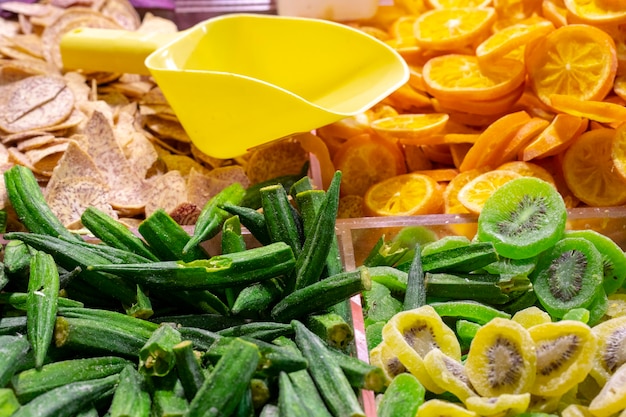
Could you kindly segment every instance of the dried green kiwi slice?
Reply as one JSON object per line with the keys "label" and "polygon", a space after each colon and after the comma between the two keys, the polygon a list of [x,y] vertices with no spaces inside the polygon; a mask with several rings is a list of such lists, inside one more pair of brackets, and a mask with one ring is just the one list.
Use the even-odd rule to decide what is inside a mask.
{"label": "dried green kiwi slice", "polygon": [[508,182],[495,191],[486,201],[478,218],[477,237],[479,241],[492,242],[499,255],[513,259],[519,259],[530,258],[553,246],[564,234],[567,217],[567,212],[563,199],[554,186],[540,179],[532,177],[521,177]]}
{"label": "dried green kiwi slice", "polygon": [[589,411],[596,417],[609,417],[617,413],[626,409],[626,364],[622,364],[611,376],[595,398],[589,403]]}
{"label": "dried green kiwi slice", "polygon": [[517,394],[528,392],[535,380],[536,366],[536,357],[535,346],[528,330],[518,323],[507,319],[495,318],[480,328],[477,332],[470,347],[465,364],[465,369],[474,389],[482,396],[489,397],[495,397],[504,394]]}
{"label": "dried green kiwi slice", "polygon": [[503,257],[501,257],[496,261],[482,268],[489,273],[516,276],[529,276],[535,268],[537,260],[537,256],[532,256],[534,257],[519,259],[514,259]]}
{"label": "dried green kiwi slice", "polygon": [[460,417],[480,417],[476,412],[469,410],[460,404],[435,398],[426,401],[421,405],[418,411],[418,417],[445,417],[449,416]]}
{"label": "dried green kiwi slice", "polygon": [[438,349],[432,349],[425,355],[423,359],[426,370],[435,383],[442,387],[455,396],[463,402],[469,397],[478,395],[474,390],[465,371],[464,365],[459,361],[448,356]]}
{"label": "dried green kiwi slice", "polygon": [[596,335],[598,342],[598,347],[593,366],[590,371],[590,374],[600,386],[603,386],[616,371],[619,368],[626,362],[626,316],[619,316],[602,322],[592,327],[592,332]]}
{"label": "dried green kiwi slice", "polygon": [[465,404],[468,410],[476,412],[479,416],[495,416],[508,415],[515,416],[527,411],[530,404],[531,398],[530,393],[521,393],[519,394],[503,394],[497,397],[481,397],[477,396],[468,398]]}
{"label": "dried green kiwi slice", "polygon": [[435,393],[441,393],[445,391],[442,387],[438,386],[430,377],[423,364],[423,357],[431,350],[436,348],[455,359],[460,361],[461,353],[460,344],[453,330],[448,327],[434,309],[429,304],[421,307],[401,312],[393,316],[383,328],[383,341],[399,359],[409,372],[418,378],[428,391]]}
{"label": "dried green kiwi slice", "polygon": [[589,316],[588,323],[590,326],[594,326],[602,321],[609,308],[609,301],[607,296],[602,287],[596,295],[593,301],[587,308],[589,311]]}
{"label": "dried green kiwi slice", "polygon": [[586,239],[569,237],[560,240],[549,250],[540,255],[537,266],[531,277],[533,281],[533,288],[540,303],[546,311],[556,318],[562,318],[565,313],[574,308],[588,307],[602,288],[603,269],[602,264],[602,257],[594,245]]}
{"label": "dried green kiwi slice", "polygon": [[529,392],[535,395],[550,396],[561,396],[584,380],[592,367],[598,344],[596,336],[592,332],[589,326],[579,321],[569,320],[534,325],[530,328],[529,332],[534,342],[537,356],[535,381]]}
{"label": "dried green kiwi slice", "polygon": [[589,229],[584,230],[576,230],[566,231],[565,237],[583,237],[590,241],[598,250],[601,253],[603,261],[603,285],[607,295],[611,295],[622,286],[626,278],[626,255],[619,245],[610,238],[596,231]]}

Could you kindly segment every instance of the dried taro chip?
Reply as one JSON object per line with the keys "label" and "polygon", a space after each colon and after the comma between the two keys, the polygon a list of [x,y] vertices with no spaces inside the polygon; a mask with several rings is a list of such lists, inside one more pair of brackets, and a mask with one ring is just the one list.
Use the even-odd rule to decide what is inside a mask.
{"label": "dried taro chip", "polygon": [[62,68],[62,61],[60,49],[60,41],[62,36],[66,33],[74,29],[83,27],[111,29],[123,29],[120,25],[112,19],[95,10],[89,8],[79,7],[75,7],[67,9],[54,20],[50,25],[46,26],[42,33],[42,40],[44,56],[47,61],[53,64],[58,68]]}
{"label": "dried taro chip", "polygon": [[301,171],[303,166],[308,160],[308,153],[303,149],[299,143],[290,139],[286,139],[269,143],[258,147],[251,151],[251,154],[246,167],[246,172],[252,184],[254,184],[280,176],[292,174],[297,174]]}
{"label": "dried taro chip", "polygon": [[162,175],[155,177],[151,182],[152,188],[145,205],[145,216],[147,217],[160,207],[167,212],[172,212],[178,206],[183,203],[187,202],[187,186],[185,180],[179,171],[170,171]]}
{"label": "dried taro chip", "polygon": [[193,168],[189,173],[187,179],[187,189],[188,201],[202,208],[208,200],[230,184],[230,182],[211,177]]}
{"label": "dried taro chip", "polygon": [[85,145],[88,153],[93,159],[99,170],[103,173],[105,180],[110,188],[110,203],[116,210],[122,210],[126,213],[138,212],[144,209],[147,194],[150,190],[150,186],[143,178],[139,177],[124,155],[114,135],[113,127],[102,113],[94,111],[83,132],[87,140],[80,142]]}
{"label": "dried taro chip", "polygon": [[13,86],[11,95],[7,104],[8,106],[3,116],[7,123],[12,123],[37,107],[50,101],[56,97],[66,86],[65,82],[60,78],[43,76],[33,76],[17,82]]}
{"label": "dried taro chip", "polygon": [[219,180],[228,183],[240,183],[244,188],[248,188],[250,186],[250,182],[245,172],[244,168],[238,165],[231,165],[213,169],[207,174],[208,176]]}
{"label": "dried taro chip", "polygon": [[182,176],[187,176],[192,168],[201,171],[208,171],[202,165],[192,158],[188,156],[184,155],[165,154],[160,157],[165,163],[169,172],[174,170],[179,171]]}
{"label": "dried taro chip", "polygon": [[40,171],[47,173],[50,175],[69,144],[65,143],[60,143],[30,150],[26,152],[33,165]]}
{"label": "dried taro chip", "polygon": [[89,207],[94,207],[101,210],[115,218],[118,216],[108,202],[108,188],[106,184],[94,178],[78,177],[72,177],[59,182],[51,189],[49,189],[46,195],[46,200],[52,211],[67,228],[72,229],[82,228],[80,220],[82,213]]}
{"label": "dried taro chip", "polygon": [[43,194],[47,194],[49,190],[57,187],[56,183],[61,183],[72,178],[92,178],[100,182],[104,183],[104,178],[93,160],[86,151],[79,146],[75,140],[70,140],[66,149],[63,155],[58,162],[52,173],[45,190]]}
{"label": "dried taro chip", "polygon": [[17,14],[25,15],[30,17],[35,16],[44,16],[48,15],[52,13],[56,7],[50,4],[38,3],[29,3],[21,1],[7,1],[0,4],[0,9]]}
{"label": "dried taro chip", "polygon": [[181,142],[190,143],[190,138],[182,126],[178,121],[174,121],[161,118],[157,116],[146,116],[145,121],[146,127],[160,137],[176,140]]}
{"label": "dried taro chip", "polygon": [[65,84],[63,80],[55,77],[39,76],[32,76],[14,83],[9,90],[9,94],[4,110],[0,115],[0,128],[9,133],[13,133],[44,128],[58,124],[67,119],[74,109],[74,97],[72,92]]}
{"label": "dried taro chip", "polygon": [[127,0],[106,0],[101,10],[101,12],[108,17],[112,18],[115,21],[122,27],[127,30],[133,31],[139,28],[141,23],[141,18],[132,4]]}

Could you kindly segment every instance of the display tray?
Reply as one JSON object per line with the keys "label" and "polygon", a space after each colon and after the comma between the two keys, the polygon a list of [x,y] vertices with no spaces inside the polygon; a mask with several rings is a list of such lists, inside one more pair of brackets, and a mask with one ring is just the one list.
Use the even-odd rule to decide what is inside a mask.
{"label": "display tray", "polygon": [[[383,236],[387,239],[391,239],[403,229],[410,226],[423,227],[428,232],[433,232],[439,238],[452,235],[464,235],[471,239],[477,227],[477,215],[469,214],[461,215],[440,214],[432,215],[394,217],[376,217],[345,219],[338,219],[335,224],[345,270],[353,270],[361,265],[377,241]],[[601,233],[615,241],[622,249],[626,251],[626,207],[612,207],[610,208],[576,208],[568,210],[567,230],[574,230],[591,229]],[[358,357],[369,363],[369,359],[361,300],[359,296],[354,296],[351,300],[355,338],[355,346]],[[361,396],[365,411],[367,417],[376,417],[375,396],[373,392],[364,391]]]}

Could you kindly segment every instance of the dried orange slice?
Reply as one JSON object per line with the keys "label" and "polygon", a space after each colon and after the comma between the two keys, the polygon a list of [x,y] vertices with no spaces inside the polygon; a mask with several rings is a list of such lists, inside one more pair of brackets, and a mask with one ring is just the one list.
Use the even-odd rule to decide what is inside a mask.
{"label": "dried orange slice", "polygon": [[541,13],[543,17],[549,20],[553,23],[556,28],[564,26],[568,24],[567,17],[568,12],[567,9],[561,0],[543,0],[541,6]]}
{"label": "dried orange slice", "polygon": [[405,83],[389,95],[385,100],[393,105],[393,107],[400,111],[410,112],[416,109],[430,107],[431,105],[430,97],[411,86],[409,83]]}
{"label": "dried orange slice", "polygon": [[404,143],[410,143],[412,139],[417,139],[440,132],[443,130],[450,115],[443,113],[425,113],[421,114],[402,114],[381,119],[375,120],[369,126],[382,137],[393,140],[402,139]]}
{"label": "dried orange slice", "polygon": [[504,96],[489,100],[465,100],[451,99],[441,96],[437,98],[441,106],[446,109],[471,114],[487,116],[498,115],[502,115],[511,109],[518,101],[524,92],[524,85],[521,85],[511,92],[504,95]]}
{"label": "dried orange slice", "polygon": [[617,171],[622,177],[626,182],[626,122],[616,129],[612,144],[611,151],[611,157],[614,165]]}
{"label": "dried orange slice", "polygon": [[461,204],[472,213],[480,213],[487,199],[502,185],[516,178],[523,177],[518,173],[513,171],[503,170],[493,170],[481,174],[467,183],[460,189],[457,197]]}
{"label": "dried orange slice", "polygon": [[[582,22],[593,24],[607,23],[616,24],[626,23],[626,9],[623,2],[619,2],[576,0],[565,0],[564,3],[569,13],[570,13]],[[609,3],[615,3],[613,5]]]}
{"label": "dried orange slice", "polygon": [[471,55],[455,54],[447,54],[429,59],[423,67],[424,82],[429,93],[438,98],[442,98],[465,100],[490,100],[502,97],[515,90],[524,82],[526,72],[523,63],[517,60],[509,59],[503,59],[486,67],[481,67],[476,57]]}
{"label": "dried orange slice", "polygon": [[434,9],[454,9],[462,7],[473,7],[482,8],[490,6],[493,0],[426,0],[427,4]]}
{"label": "dried orange slice", "polygon": [[556,115],[547,127],[531,142],[520,150],[518,154],[518,159],[525,161],[555,155],[563,151],[574,140],[588,128],[588,119],[563,113]]}
{"label": "dried orange slice", "polygon": [[364,195],[368,188],[372,185],[383,180],[406,172],[404,156],[398,145],[388,140],[372,134],[362,134],[349,139],[339,148],[333,158],[333,162],[336,169],[342,171],[341,194],[346,195],[354,194],[359,195]]}
{"label": "dried orange slice", "polygon": [[602,100],[612,88],[617,68],[617,59],[615,43],[607,33],[593,26],[581,24],[575,24],[561,27],[553,31],[526,50],[525,60],[530,86],[542,102],[550,106],[550,94],[563,94],[570,95],[583,100]]}
{"label": "dried orange slice", "polygon": [[487,168],[478,168],[458,173],[447,185],[443,193],[444,201],[444,209],[445,213],[451,214],[470,213],[468,209],[459,201],[458,196],[459,191],[469,182],[483,173],[487,172]]}
{"label": "dried orange slice", "polygon": [[558,94],[549,95],[551,106],[555,109],[564,113],[597,121],[603,123],[617,123],[626,121],[626,106],[605,101],[599,101],[583,100],[573,96]]}
{"label": "dried orange slice", "polygon": [[364,195],[365,213],[371,216],[404,216],[420,214],[432,214],[440,211],[443,201],[441,193],[435,180],[427,175],[408,173],[383,180],[371,186]]}
{"label": "dried orange slice", "polygon": [[452,9],[434,9],[421,14],[415,21],[414,32],[418,45],[425,48],[436,50],[451,50],[460,49],[469,45],[487,33],[496,19],[495,9],[488,7],[481,8],[477,7],[463,7]]}
{"label": "dried orange slice", "polygon": [[541,19],[528,23],[521,22],[504,28],[494,33],[477,46],[476,51],[476,56],[480,62],[490,62],[503,57],[517,48],[523,45],[530,43],[551,32],[555,29],[554,24],[548,20]]}
{"label": "dried orange slice", "polygon": [[619,75],[615,78],[613,90],[615,94],[624,100],[626,100],[626,74],[623,74]]}
{"label": "dried orange slice", "polygon": [[511,161],[505,163],[501,165],[496,168],[498,170],[506,170],[516,172],[523,176],[527,176],[539,178],[551,184],[556,187],[555,179],[551,173],[545,168],[540,165],[531,162],[519,161]]}
{"label": "dried orange slice", "polygon": [[456,177],[459,173],[458,169],[454,168],[437,168],[433,169],[418,170],[412,171],[414,173],[426,175],[432,178],[439,183],[445,183],[449,182]]}
{"label": "dried orange slice", "polygon": [[[332,162],[328,147],[324,141],[320,137],[309,132],[308,132],[293,136],[300,144],[303,149],[310,154],[314,155],[317,162],[322,183],[324,189],[327,189],[333,177],[335,170],[334,164]],[[310,169],[314,169],[312,165]]]}
{"label": "dried orange slice", "polygon": [[347,195],[340,198],[339,203],[337,215],[338,218],[355,218],[364,217],[364,213],[363,204],[364,201],[363,196],[357,195]]}
{"label": "dried orange slice", "polygon": [[480,135],[478,139],[466,155],[459,168],[461,172],[476,168],[486,166],[495,166],[495,163],[499,163],[499,157],[509,142],[520,128],[530,121],[531,117],[524,111],[517,111],[519,112],[510,113],[500,118],[486,128]]}
{"label": "dried orange slice", "polygon": [[499,17],[499,21],[504,24],[514,24],[530,17],[536,14],[538,14],[541,8],[541,0],[494,0],[493,5]]}
{"label": "dried orange slice", "polygon": [[413,29],[414,24],[417,17],[416,15],[404,15],[395,20],[391,26],[389,32],[397,42],[395,46],[396,49],[404,47],[417,46],[417,41]]}
{"label": "dried orange slice", "polygon": [[544,130],[548,127],[550,123],[549,121],[539,117],[532,117],[527,123],[518,130],[508,143],[500,156],[497,160],[502,163],[514,160],[520,150],[533,140]]}
{"label": "dried orange slice", "polygon": [[568,187],[576,197],[589,206],[604,207],[621,205],[626,203],[626,183],[618,171],[613,161],[612,154],[612,144],[616,134],[616,130],[611,128],[603,128],[588,131],[579,136],[568,148],[564,154],[562,167],[564,177]]}

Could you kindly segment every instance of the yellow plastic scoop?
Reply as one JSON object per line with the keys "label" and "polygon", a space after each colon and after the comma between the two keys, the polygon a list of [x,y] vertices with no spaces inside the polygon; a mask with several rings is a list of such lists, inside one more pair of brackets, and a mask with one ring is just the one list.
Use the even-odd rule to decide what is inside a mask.
{"label": "yellow plastic scoop", "polygon": [[241,155],[251,148],[295,133],[306,132],[366,110],[384,98],[407,81],[409,74],[407,64],[392,48],[359,30],[326,20],[256,14],[229,14],[207,20],[176,34],[158,35],[107,29],[80,28],[64,34],[60,45],[64,68],[71,69],[151,74],[194,144],[203,152],[216,158],[231,158]]}

